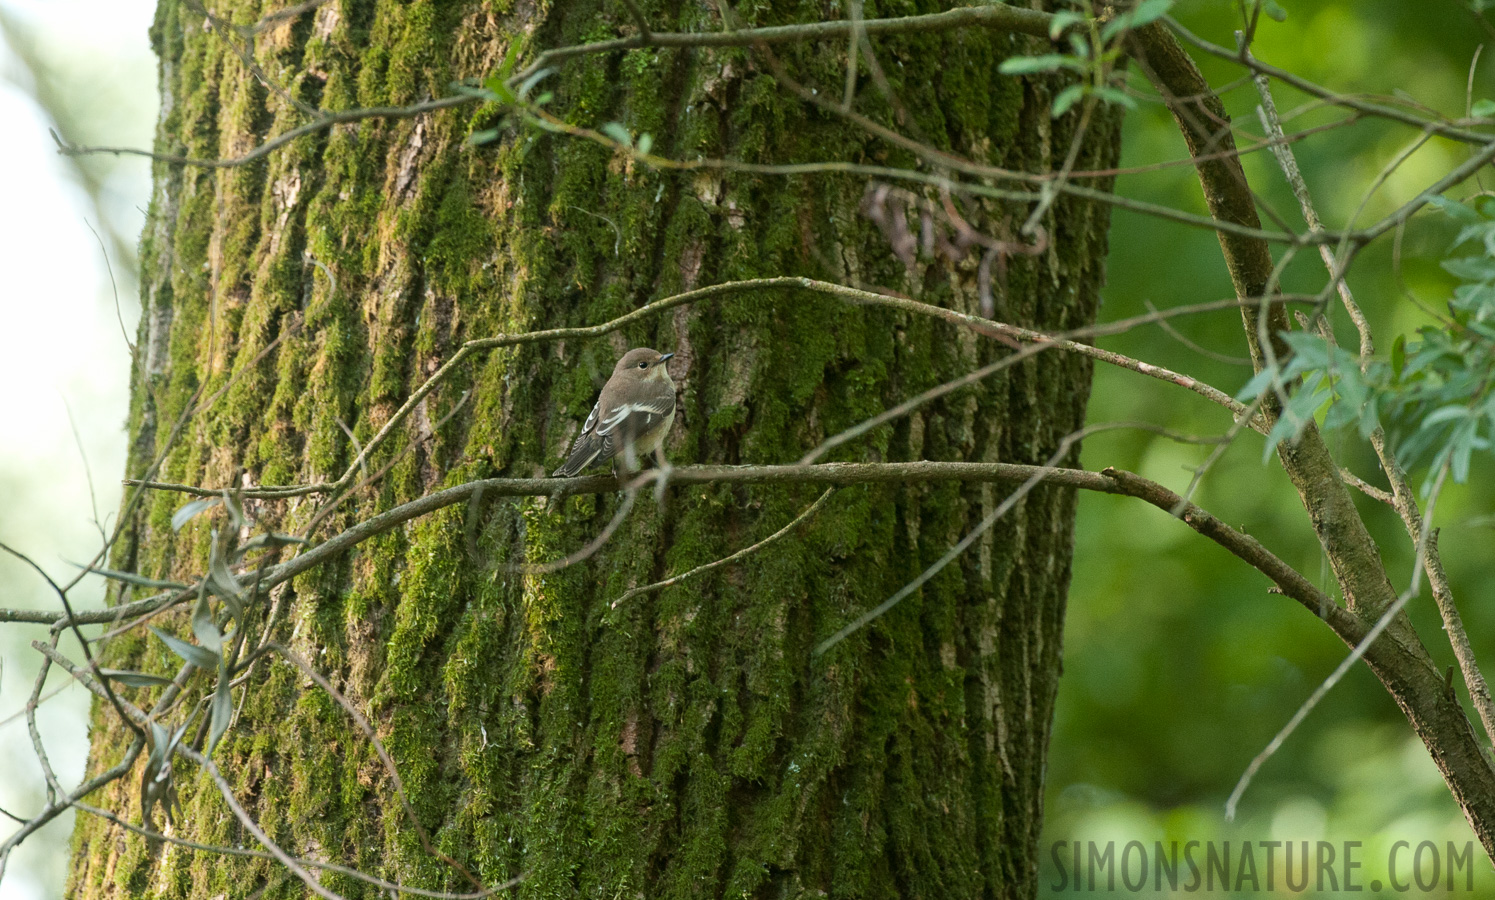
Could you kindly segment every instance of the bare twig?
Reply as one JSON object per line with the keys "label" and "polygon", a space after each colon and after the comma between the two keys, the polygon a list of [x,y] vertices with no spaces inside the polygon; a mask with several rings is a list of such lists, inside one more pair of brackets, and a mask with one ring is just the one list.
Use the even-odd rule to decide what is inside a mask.
{"label": "bare twig", "polygon": [[[175,751],[195,763],[207,772],[239,822],[284,866],[299,878],[309,889],[326,900],[343,900],[342,896],[327,889],[263,831],[237,800],[232,788],[213,761],[186,745],[179,743],[175,747]],[[65,670],[92,692],[102,697],[109,693],[106,679],[104,683],[91,677],[52,648],[38,641],[33,641],[33,646]],[[130,704],[118,707],[122,717],[127,717],[137,730],[149,723],[150,718],[145,712]]]}
{"label": "bare twig", "polygon": [[[59,599],[65,611],[65,617],[80,644],[90,671],[96,672],[98,668],[87,640],[82,633],[77,623],[77,617],[67,596],[67,591],[54,580],[36,563],[29,556],[0,541],[0,549],[22,561],[43,578]],[[105,678],[103,684],[106,698],[123,717],[124,713],[119,699]],[[143,733],[131,723],[126,723],[137,736],[143,737]]]}
{"label": "bare twig", "polygon": [[427,831],[421,823],[409,799],[395,764],[366,717],[340,692],[323,676],[293,650],[278,643],[268,642],[264,646],[277,653],[320,687],[330,696],[350,715],[369,740],[386,768],[407,818],[416,831],[426,853],[447,863],[460,872],[477,887],[484,889],[485,893],[475,896],[485,896],[494,892],[487,890],[480,880],[462,864],[434,846]]}
{"label": "bare twig", "polygon": [[654,583],[630,589],[611,602],[610,608],[616,609],[621,603],[634,597],[664,589],[740,560],[773,544],[785,537],[810,518],[824,505],[835,489],[829,487],[821,496],[794,519],[773,534],[726,557],[701,565],[682,573]]}
{"label": "bare twig", "polygon": [[1444,137],[1471,144],[1486,145],[1491,143],[1493,136],[1417,116],[1383,104],[1367,102],[1352,94],[1337,92],[1313,83],[1289,71],[1272,66],[1248,54],[1243,59],[1242,52],[1214,44],[1194,34],[1171,17],[1164,16],[1163,20],[1170,29],[1192,45],[1209,54],[1244,65],[1256,74],[1264,75],[1290,85],[1303,92],[1332,104],[1353,109],[1361,113],[1403,123],[1420,129],[1431,128]]}
{"label": "bare twig", "polygon": [[665,48],[704,47],[738,47],[842,38],[858,31],[867,35],[919,33],[978,27],[1047,38],[1051,15],[1038,11],[994,2],[983,6],[958,8],[932,14],[878,19],[841,20],[696,33],[675,33],[653,32],[646,41],[642,36],[609,40],[553,49],[541,53],[534,62],[513,78],[518,81],[559,62],[579,56],[635,49],[645,46]]}
{"label": "bare twig", "polygon": [[61,138],[55,131],[50,132],[63,155],[107,154],[140,156],[162,162],[208,168],[235,168],[255,161],[299,138],[330,129],[335,125],[373,119],[399,119],[412,118],[431,112],[476,102],[474,97],[462,95],[437,99],[400,107],[382,107],[323,112],[320,118],[282,133],[253,148],[241,156],[221,159],[203,159],[123,147],[93,146],[76,145]]}
{"label": "bare twig", "polygon": [[[199,852],[253,859],[276,860],[275,856],[269,852],[244,848],[201,843],[139,826],[108,810],[75,800],[71,805],[78,810],[104,819],[124,830],[140,835],[152,841],[159,841]],[[524,876],[519,876],[497,887],[476,892],[458,893],[416,888],[384,880],[347,866],[305,858],[297,858],[297,862],[307,868],[316,868],[338,873],[393,893],[432,898],[436,900],[480,900],[502,890],[515,886],[523,881]]]}
{"label": "bare twig", "polygon": [[[1310,695],[1264,749],[1252,759],[1235,786],[1226,803],[1225,814],[1227,821],[1234,821],[1239,801],[1261,767],[1271,758],[1322,699],[1365,654],[1368,649],[1395,620],[1410,599],[1419,593],[1424,556],[1430,537],[1430,529],[1425,527],[1418,536],[1413,571],[1408,588],[1400,594],[1395,602],[1383,612],[1366,635],[1355,645],[1352,651]],[[1428,502],[1428,521],[1432,516],[1437,497],[1447,472],[1446,464],[1438,475]]]}

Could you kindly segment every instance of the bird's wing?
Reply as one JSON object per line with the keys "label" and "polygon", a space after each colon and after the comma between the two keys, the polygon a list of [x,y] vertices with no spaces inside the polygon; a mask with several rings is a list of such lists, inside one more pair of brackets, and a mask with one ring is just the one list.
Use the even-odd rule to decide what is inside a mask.
{"label": "bird's wing", "polygon": [[578,436],[566,461],[551,474],[557,477],[569,477],[575,475],[593,464],[606,458],[603,454],[606,449],[607,439],[598,437],[595,433],[587,432]]}
{"label": "bird's wing", "polygon": [[648,433],[663,423],[675,407],[675,394],[672,386],[661,384],[657,392],[645,398],[605,409],[601,397],[591,411],[578,436],[565,463],[554,472],[554,476],[569,477],[591,466],[608,461],[621,452],[626,443]]}
{"label": "bird's wing", "polygon": [[552,473],[553,477],[571,477],[596,462],[606,448],[607,440],[598,436],[594,429],[600,416],[601,399],[594,405],[577,437],[565,462]]}
{"label": "bird's wing", "polygon": [[606,437],[615,435],[619,438],[631,438],[646,434],[659,425],[675,408],[675,392],[667,386],[661,385],[662,390],[653,396],[620,405],[606,411],[596,427],[596,434]]}

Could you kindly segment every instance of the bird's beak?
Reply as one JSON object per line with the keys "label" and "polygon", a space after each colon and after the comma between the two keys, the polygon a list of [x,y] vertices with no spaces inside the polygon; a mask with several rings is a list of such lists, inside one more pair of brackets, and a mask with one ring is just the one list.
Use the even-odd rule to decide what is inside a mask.
{"label": "bird's beak", "polygon": [[665,362],[676,355],[672,352],[671,353],[663,354],[660,358],[656,364]]}

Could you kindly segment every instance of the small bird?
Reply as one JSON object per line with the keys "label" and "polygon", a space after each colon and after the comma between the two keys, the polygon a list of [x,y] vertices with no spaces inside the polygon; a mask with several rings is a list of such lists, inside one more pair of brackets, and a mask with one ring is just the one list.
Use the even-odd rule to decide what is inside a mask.
{"label": "small bird", "polygon": [[577,437],[565,462],[552,473],[553,477],[570,477],[593,465],[622,457],[630,469],[643,454],[655,453],[663,465],[662,443],[675,418],[675,387],[665,364],[674,354],[661,354],[651,348],[637,348],[629,351],[619,360]]}

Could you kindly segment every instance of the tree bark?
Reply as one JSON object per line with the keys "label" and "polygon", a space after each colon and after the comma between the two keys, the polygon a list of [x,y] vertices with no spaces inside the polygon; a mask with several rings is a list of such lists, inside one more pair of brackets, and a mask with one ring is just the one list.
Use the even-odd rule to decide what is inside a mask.
{"label": "tree bark", "polygon": [[[611,540],[585,562],[543,576],[513,570],[577,551],[616,513],[622,497],[504,498],[443,510],[276,589],[276,633],[372,720],[435,844],[491,886],[523,873],[520,896],[1026,897],[1035,895],[1043,772],[1057,680],[1075,501],[1072,490],[1040,487],[952,565],[887,614],[818,658],[811,648],[917,576],[1003,500],[998,486],[949,483],[841,487],[803,528],[743,561],[609,609],[624,592],[725,556],[780,529],[820,494],[816,485],[690,485],[640,500]],[[142,251],[144,303],[130,417],[133,477],[165,453],[161,478],[210,486],[287,484],[335,479],[404,399],[468,338],[601,321],[671,293],[733,279],[794,274],[889,288],[975,312],[979,253],[951,266],[924,258],[908,269],[860,209],[866,176],[655,171],[595,143],[503,123],[500,109],[473,107],[337,126],[240,168],[215,170],[160,163]],[[617,357],[632,345],[671,351],[681,410],[665,448],[676,463],[785,463],[862,418],[1010,352],[1005,345],[943,323],[782,290],[682,308],[604,339],[504,348],[456,370],[366,467],[375,476],[317,527],[315,540],[428,491],[484,477],[544,475],[563,455]],[[637,32],[626,6],[578,0],[553,5],[335,0],[256,32],[250,69],[236,51],[246,32],[210,25],[186,3],[163,0],[154,29],[164,92],[157,150],[205,158],[233,156],[307,119],[282,94],[322,109],[404,105],[450,94],[453,80],[491,75],[517,40],[522,61],[544,48]],[[233,697],[243,708],[213,757],[253,819],[291,855],[343,864],[409,886],[463,893],[473,883],[422,847],[372,746],[327,692],[280,659],[263,658]],[[643,49],[569,60],[540,85],[555,116],[590,128],[617,120],[664,156],[771,163],[836,160],[913,166],[913,157],[788,94],[754,50]],[[898,109],[864,76],[857,108],[947,150],[1007,168],[1049,172],[1063,163],[1078,115],[1049,119],[1054,82],[998,76],[1001,58],[1038,49],[1031,39],[974,29],[876,39]],[[1080,357],[1047,352],[836,450],[830,459],[1045,462],[1083,419],[1091,368]],[[306,888],[275,861],[224,857],[156,842],[80,815],[69,896],[303,896]],[[1012,256],[995,285],[996,318],[1055,331],[1094,319],[1109,215],[1103,205],[1061,198],[1045,217],[1049,246],[1036,257]],[[206,569],[210,529],[230,527],[219,508],[172,532],[180,495],[157,493],[134,514],[114,565],[184,579]],[[178,758],[176,835],[211,844],[253,845],[209,779]],[[777,46],[772,53],[797,80],[837,97],[845,78],[845,43]],[[175,656],[142,628],[107,645],[108,665],[173,674]],[[839,8],[779,0],[734,11],[738,27],[839,17]],[[323,500],[248,503],[257,531],[301,532]],[[721,30],[718,8],[643,1],[653,29]],[[1114,165],[1118,123],[1104,112],[1091,120],[1075,169]],[[128,737],[105,704],[95,708],[91,772],[117,763]],[[975,227],[1013,240],[1029,208],[967,204]],[[139,770],[93,798],[132,819],[139,808]],[[218,0],[212,14],[245,27],[275,7]],[[380,893],[347,875],[321,872],[323,886],[351,898]],[[213,685],[201,675],[163,724],[175,725]],[[190,638],[185,611],[153,623]],[[940,10],[927,2],[878,11],[883,16]],[[500,140],[470,147],[465,138],[490,127]],[[155,692],[130,689],[147,709]]]}

